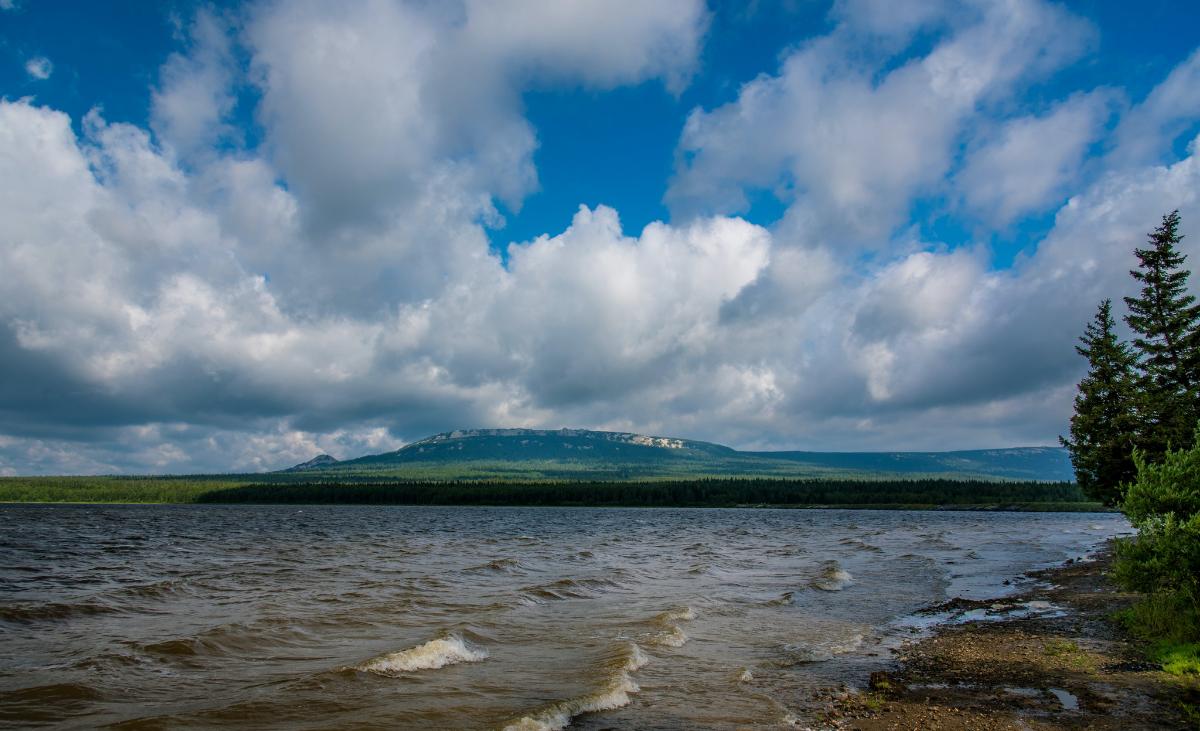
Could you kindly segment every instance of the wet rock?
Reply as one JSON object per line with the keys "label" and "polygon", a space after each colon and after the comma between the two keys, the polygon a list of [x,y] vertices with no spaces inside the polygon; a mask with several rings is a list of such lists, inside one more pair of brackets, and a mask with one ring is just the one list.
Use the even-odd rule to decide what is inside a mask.
{"label": "wet rock", "polygon": [[1156,671],[1161,667],[1156,663],[1144,661],[1124,661],[1120,662],[1107,664],[1102,667],[1101,671],[1106,673],[1129,672],[1135,672],[1133,673]]}
{"label": "wet rock", "polygon": [[1183,702],[1193,703],[1185,688],[1158,671],[1156,664],[1139,660],[1140,645],[1131,641],[1110,617],[1137,599],[1113,586],[1106,574],[1112,557],[1103,553],[1096,562],[1072,560],[1071,565],[1034,573],[1043,585],[1014,597],[984,601],[955,598],[938,608],[991,610],[993,603],[1062,610],[1000,613],[987,621],[940,626],[933,635],[896,651],[898,666],[891,671],[870,673],[867,691],[830,699],[833,707],[824,717],[825,728],[882,731],[897,729],[955,731],[1029,731],[1033,729],[1091,729],[1095,731],[1194,728],[1182,714]]}

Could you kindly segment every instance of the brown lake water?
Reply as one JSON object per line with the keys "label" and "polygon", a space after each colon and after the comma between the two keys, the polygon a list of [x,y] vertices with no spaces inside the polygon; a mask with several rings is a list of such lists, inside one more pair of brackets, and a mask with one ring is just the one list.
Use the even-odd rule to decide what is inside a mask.
{"label": "brown lake water", "polygon": [[1003,583],[1033,568],[1085,555],[1111,536],[1129,532],[1125,519],[1112,514],[680,509],[431,508],[356,506],[0,506],[0,726],[69,728],[442,729],[771,729],[804,726],[813,689],[861,680],[919,625],[908,619],[915,610],[954,597],[989,598],[1020,587]]}

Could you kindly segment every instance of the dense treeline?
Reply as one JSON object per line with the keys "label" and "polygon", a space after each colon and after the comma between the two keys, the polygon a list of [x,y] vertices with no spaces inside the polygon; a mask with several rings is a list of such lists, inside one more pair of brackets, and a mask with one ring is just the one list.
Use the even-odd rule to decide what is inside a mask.
{"label": "dense treeline", "polygon": [[1127,313],[1124,318],[1133,336],[1132,343],[1123,342],[1117,335],[1111,300],[1102,301],[1092,322],[1087,327],[1076,350],[1089,360],[1089,372],[1079,384],[1069,437],[1061,440],[1068,450],[1081,488],[1092,498],[1115,506],[1135,474],[1134,451],[1149,463],[1159,460],[1170,449],[1190,446],[1200,412],[1200,305],[1188,291],[1190,272],[1182,267],[1187,257],[1178,251],[1180,216],[1175,210],[1148,237],[1148,247],[1134,249],[1140,265],[1129,273],[1141,286],[1138,296],[1124,297]]}
{"label": "dense treeline", "polygon": [[325,503],[455,505],[607,506],[683,507],[753,505],[811,506],[816,505],[858,506],[863,505],[983,505],[1012,506],[1033,504],[1086,506],[1085,498],[1075,483],[958,481],[934,479],[881,481],[827,480],[715,479],[682,480],[684,481],[519,483],[515,482],[396,482],[369,484],[335,484],[327,483],[283,484],[261,483],[214,490],[198,496],[197,502],[244,503]]}
{"label": "dense treeline", "polygon": [[207,492],[249,482],[223,479],[198,479],[174,477],[116,477],[110,476],[60,477],[0,477],[0,502],[91,503],[193,503],[198,496]]}
{"label": "dense treeline", "polygon": [[1104,300],[1082,337],[1078,352],[1088,359],[1089,371],[1079,385],[1067,446],[1082,490],[1092,498],[1121,508],[1139,532],[1136,537],[1118,542],[1115,577],[1125,586],[1145,595],[1124,617],[1131,630],[1155,643],[1153,651],[1169,670],[1200,674],[1200,425],[1200,306],[1189,292],[1186,257],[1175,248],[1181,241],[1179,211],[1173,211],[1148,237],[1148,247],[1134,249],[1140,265],[1129,273],[1140,286],[1138,296],[1124,297],[1132,343],[1123,342],[1118,336],[1110,300]]}

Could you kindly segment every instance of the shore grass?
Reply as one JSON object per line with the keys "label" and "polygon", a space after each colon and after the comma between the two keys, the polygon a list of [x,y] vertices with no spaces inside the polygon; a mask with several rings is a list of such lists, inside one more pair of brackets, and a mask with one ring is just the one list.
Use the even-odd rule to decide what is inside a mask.
{"label": "shore grass", "polygon": [[0,503],[255,503],[580,506],[643,507],[744,507],[1015,510],[1028,511],[1101,511],[1104,506],[1086,501],[1075,485],[1069,483],[1009,482],[937,479],[895,480],[800,480],[705,478],[692,480],[519,482],[515,481],[403,481],[374,483],[251,481],[250,475],[176,477],[36,477],[0,478]]}
{"label": "shore grass", "polygon": [[1115,617],[1131,634],[1147,642],[1149,658],[1162,665],[1163,669],[1172,674],[1200,679],[1200,643],[1196,639],[1200,634],[1200,616],[1196,611],[1193,603],[1184,598],[1168,592],[1155,592],[1143,596],[1130,607],[1117,613]]}
{"label": "shore grass", "polygon": [[1160,662],[1164,670],[1175,675],[1186,676],[1200,676],[1200,643],[1165,643],[1156,647],[1153,652],[1156,660]]}
{"label": "shore grass", "polygon": [[146,504],[195,503],[204,494],[246,483],[223,480],[204,480],[169,478],[99,477],[28,477],[0,478],[0,503],[133,503]]}

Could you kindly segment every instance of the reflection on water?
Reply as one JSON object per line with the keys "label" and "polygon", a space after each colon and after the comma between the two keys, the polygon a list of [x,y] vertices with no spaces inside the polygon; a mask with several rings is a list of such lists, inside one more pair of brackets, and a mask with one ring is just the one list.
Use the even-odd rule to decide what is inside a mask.
{"label": "reflection on water", "polygon": [[887,657],[886,646],[916,626],[901,619],[924,606],[956,596],[984,598],[1014,590],[1003,581],[1039,565],[1083,555],[1105,538],[1128,530],[1119,515],[765,510],[695,510],[236,506],[5,506],[0,518],[0,724],[89,728],[119,722],[121,728],[375,728],[551,729],[564,728],[785,728],[805,718],[805,700],[813,688],[859,678]]}

